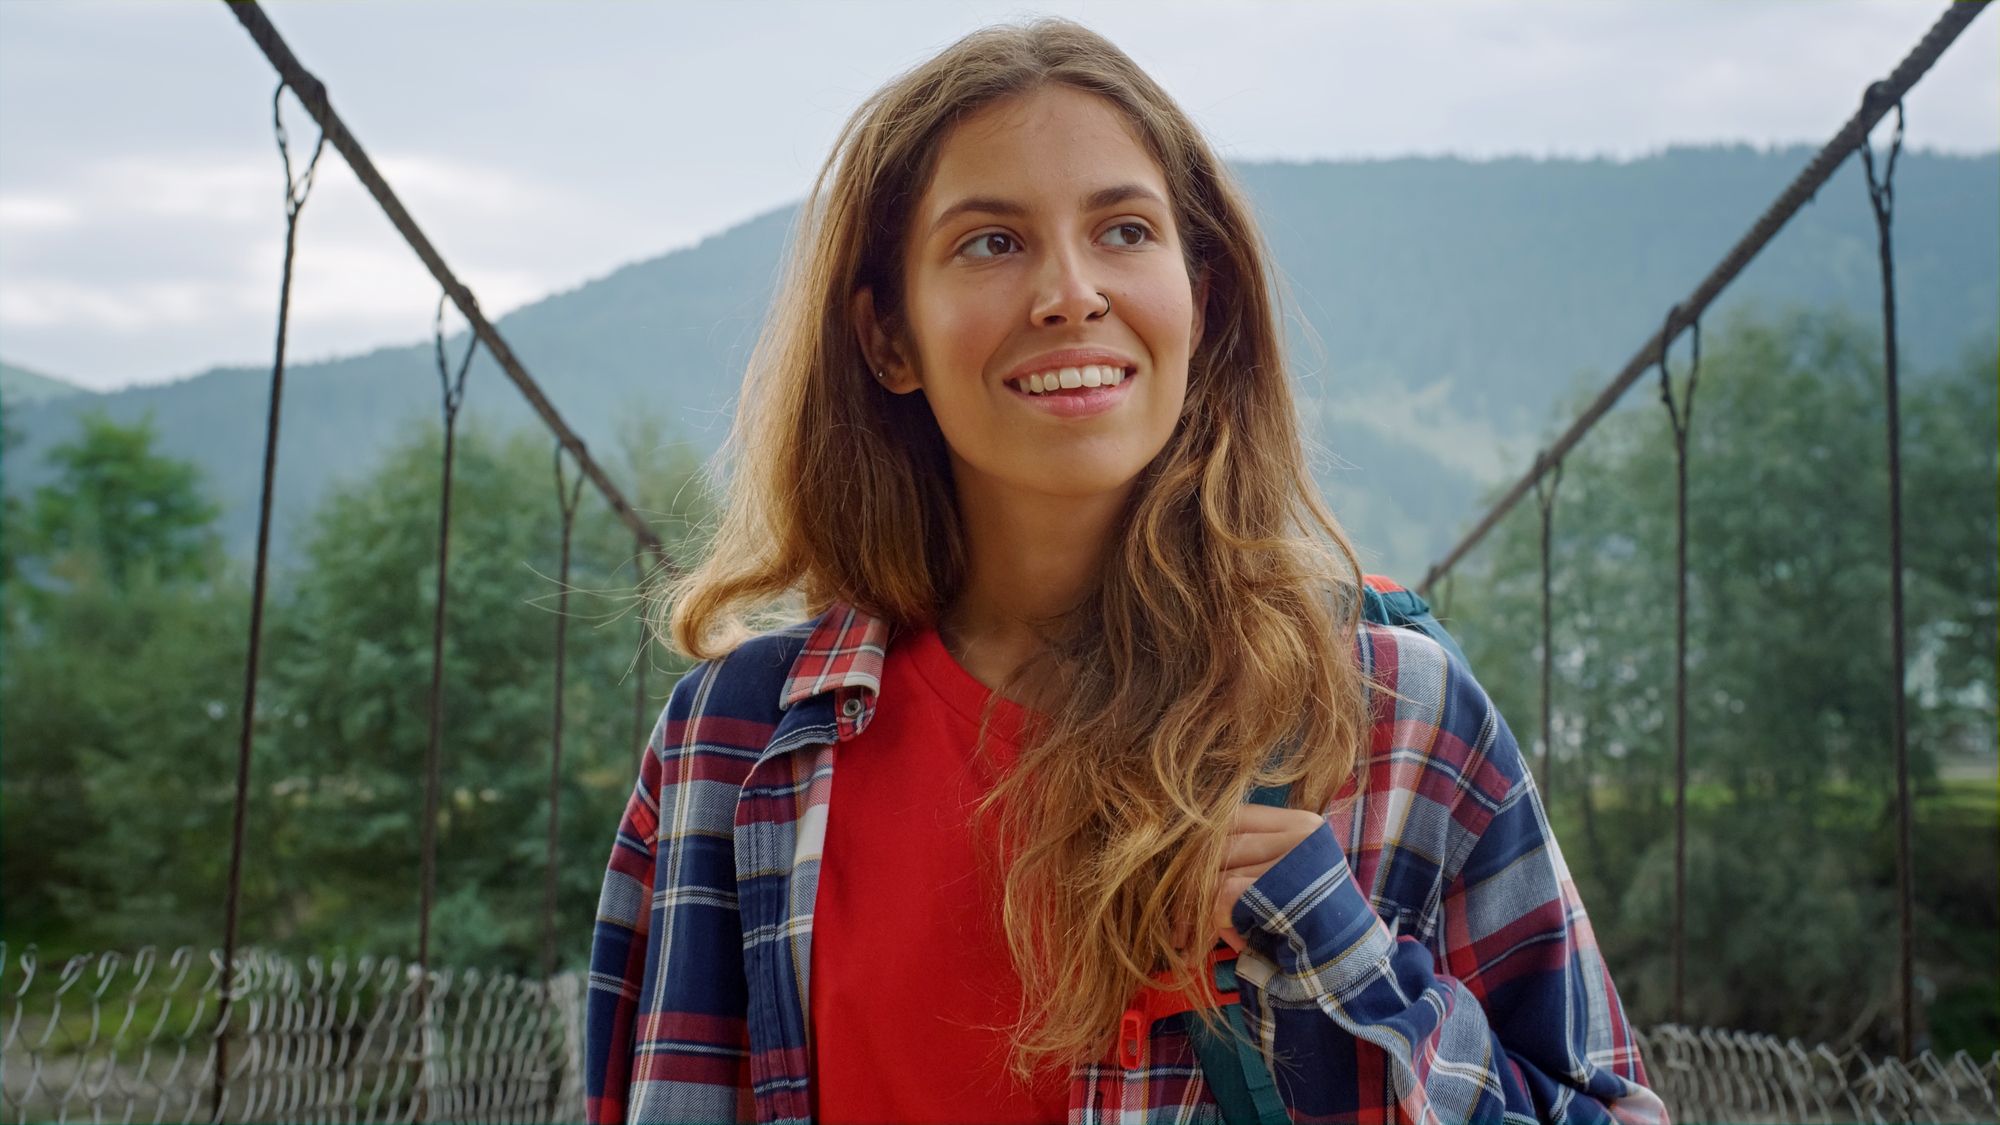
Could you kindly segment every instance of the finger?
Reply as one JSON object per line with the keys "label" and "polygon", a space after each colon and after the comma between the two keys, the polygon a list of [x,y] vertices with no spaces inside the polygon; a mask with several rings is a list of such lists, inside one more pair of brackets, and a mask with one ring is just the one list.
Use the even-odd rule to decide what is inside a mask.
{"label": "finger", "polygon": [[1256,882],[1253,877],[1229,873],[1220,881],[1212,915],[1212,923],[1219,935],[1223,930],[1233,930],[1233,910],[1242,896]]}
{"label": "finger", "polygon": [[1274,807],[1246,802],[1238,806],[1234,815],[1232,832],[1279,831],[1301,822],[1300,817],[1310,817],[1318,821],[1318,815],[1307,810]]}
{"label": "finger", "polygon": [[1263,810],[1268,813],[1279,813],[1277,817],[1238,818],[1237,826],[1228,837],[1223,866],[1229,868],[1272,862],[1282,857],[1317,830],[1324,821],[1316,814],[1301,810]]}
{"label": "finger", "polygon": [[1280,809],[1246,804],[1238,807],[1229,830],[1231,835],[1253,836],[1275,834],[1294,835],[1309,835],[1325,820],[1320,814],[1308,810]]}

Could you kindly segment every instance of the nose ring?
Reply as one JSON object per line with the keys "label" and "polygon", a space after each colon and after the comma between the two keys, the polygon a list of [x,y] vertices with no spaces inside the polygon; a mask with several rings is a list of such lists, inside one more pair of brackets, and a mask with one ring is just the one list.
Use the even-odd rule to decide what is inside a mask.
{"label": "nose ring", "polygon": [[1101,291],[1096,294],[1104,301],[1104,306],[1102,310],[1090,315],[1089,319],[1101,319],[1109,314],[1111,303],[1109,297]]}

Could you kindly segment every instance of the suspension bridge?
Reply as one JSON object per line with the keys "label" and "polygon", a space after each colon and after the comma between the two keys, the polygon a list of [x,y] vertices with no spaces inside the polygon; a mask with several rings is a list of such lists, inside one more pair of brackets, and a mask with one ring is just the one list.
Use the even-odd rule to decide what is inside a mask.
{"label": "suspension bridge", "polygon": [[[569,564],[578,502],[587,483],[629,531],[655,582],[675,569],[664,545],[554,405],[423,232],[333,107],[324,84],[303,66],[254,0],[226,4],[278,74],[272,119],[286,178],[284,255],[269,398],[229,863],[219,948],[101,952],[43,964],[35,950],[0,948],[0,1118],[25,1121],[563,1121],[582,1119],[581,979],[558,969],[556,896]],[[1889,76],[1865,85],[1858,109],[1592,400],[1426,575],[1419,590],[1437,592],[1512,510],[1532,495],[1541,524],[1539,777],[1546,792],[1553,763],[1551,684],[1554,664],[1551,542],[1566,456],[1651,373],[1672,437],[1675,473],[1674,795],[1672,1020],[1641,1034],[1649,1073],[1678,1121],[2000,1121],[2000,1054],[1984,1059],[1916,1049],[1913,823],[1910,777],[1893,219],[1905,96],[1984,8],[1986,0],[1953,2]],[[1688,437],[1700,376],[1702,315],[1850,156],[1862,161],[1878,235],[1888,476],[1889,623],[1897,895],[1896,1052],[1874,1058],[1859,1049],[1686,1024],[1688,841]],[[240,922],[252,756],[298,223],[326,148],[339,153],[440,286],[433,333],[443,432],[419,869],[417,936],[413,958],[293,959],[243,945]],[[468,368],[483,347],[553,435],[560,538],[541,975],[531,978],[434,963],[431,954],[447,679],[444,674],[455,441]],[[297,158],[281,112],[288,89],[319,130],[309,155]],[[456,309],[469,328],[463,354],[447,354],[446,308]],[[1892,114],[1893,139],[1879,156],[1869,137]],[[644,667],[635,690],[635,738],[644,733]],[[1688,337],[1684,374],[1676,376],[1671,352]]]}

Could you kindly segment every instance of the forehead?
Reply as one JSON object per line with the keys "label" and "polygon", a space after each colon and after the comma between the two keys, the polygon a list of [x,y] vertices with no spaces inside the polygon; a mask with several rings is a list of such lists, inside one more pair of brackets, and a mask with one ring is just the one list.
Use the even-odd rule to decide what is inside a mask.
{"label": "forehead", "polygon": [[1111,184],[1139,184],[1153,188],[1162,199],[1169,198],[1164,175],[1127,116],[1106,98],[1067,86],[1051,85],[1035,92],[1009,97],[987,106],[952,129],[941,144],[931,182],[918,209],[920,216],[936,215],[967,196],[990,197],[1032,206],[1046,206],[1081,198]]}

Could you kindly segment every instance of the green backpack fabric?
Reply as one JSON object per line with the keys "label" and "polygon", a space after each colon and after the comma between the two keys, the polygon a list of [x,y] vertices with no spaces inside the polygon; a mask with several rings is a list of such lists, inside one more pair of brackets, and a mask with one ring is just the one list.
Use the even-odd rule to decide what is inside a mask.
{"label": "green backpack fabric", "polygon": [[[1218,1034],[1210,1025],[1191,1013],[1182,1016],[1207,1085],[1214,1094],[1226,1125],[1287,1125],[1291,1118],[1278,1092],[1273,1075],[1256,1044],[1250,1039],[1240,1003],[1229,1003],[1218,1009],[1228,1034]],[[1420,595],[1373,575],[1364,580],[1364,620],[1376,624],[1417,629],[1441,644],[1462,667],[1467,665],[1463,651],[1430,611],[1428,603]],[[1217,994],[1234,994],[1238,987],[1234,960],[1216,962],[1214,982]],[[1288,786],[1258,788],[1248,797],[1251,803],[1283,808],[1288,804]]]}

